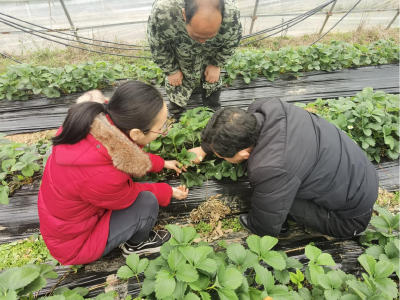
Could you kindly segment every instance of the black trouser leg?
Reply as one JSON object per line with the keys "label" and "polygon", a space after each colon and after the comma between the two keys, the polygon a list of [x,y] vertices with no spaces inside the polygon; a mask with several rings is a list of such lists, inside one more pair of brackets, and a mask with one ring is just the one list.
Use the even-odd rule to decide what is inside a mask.
{"label": "black trouser leg", "polygon": [[178,122],[181,116],[185,111],[186,113],[186,108],[184,107],[182,107],[170,101],[168,107],[170,116],[174,117],[177,123]]}
{"label": "black trouser leg", "polygon": [[222,87],[221,87],[215,91],[208,97],[206,97],[206,94],[207,90],[202,88],[202,101],[204,106],[207,107],[208,107],[216,111],[220,109],[221,109],[220,96],[222,91]]}
{"label": "black trouser leg", "polygon": [[121,210],[116,210],[112,212],[110,220],[109,233],[108,240],[104,251],[103,256],[110,252],[113,249],[117,247],[122,243],[128,241],[133,244],[138,244],[148,239],[149,235],[157,220],[159,207],[157,199],[153,193],[146,191],[140,193],[132,205],[125,209]]}
{"label": "black trouser leg", "polygon": [[340,216],[340,212],[330,211],[323,207],[316,205],[313,201],[299,199],[295,199],[289,213],[290,217],[296,222],[301,225],[304,225],[323,234],[339,238],[346,238],[351,237],[365,230],[372,216],[372,207],[367,211],[361,212],[352,218],[345,219]]}

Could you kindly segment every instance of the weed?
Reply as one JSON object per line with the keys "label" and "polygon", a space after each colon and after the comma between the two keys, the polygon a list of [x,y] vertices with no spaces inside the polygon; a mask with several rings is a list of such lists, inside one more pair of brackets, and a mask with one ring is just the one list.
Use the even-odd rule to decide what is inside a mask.
{"label": "weed", "polygon": [[0,245],[0,270],[12,267],[21,266],[25,265],[29,263],[33,263],[37,264],[50,261],[56,262],[49,252],[43,240],[42,236],[35,235],[31,237],[23,240],[22,240],[11,243],[5,244]]}

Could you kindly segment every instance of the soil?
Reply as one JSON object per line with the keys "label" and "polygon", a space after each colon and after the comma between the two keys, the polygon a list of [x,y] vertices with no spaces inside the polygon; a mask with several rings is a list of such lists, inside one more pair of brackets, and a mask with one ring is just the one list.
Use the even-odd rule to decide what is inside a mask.
{"label": "soil", "polygon": [[15,135],[5,136],[5,138],[17,143],[24,143],[30,145],[37,143],[42,140],[48,140],[53,137],[54,137],[57,131],[57,129],[52,129],[54,130],[49,130],[32,133],[20,134]]}
{"label": "soil", "polygon": [[399,200],[397,195],[397,200],[395,194],[391,192],[389,192],[383,189],[379,188],[379,192],[378,197],[376,204],[383,208],[387,209],[389,211],[394,214],[398,214],[400,210],[399,207]]}

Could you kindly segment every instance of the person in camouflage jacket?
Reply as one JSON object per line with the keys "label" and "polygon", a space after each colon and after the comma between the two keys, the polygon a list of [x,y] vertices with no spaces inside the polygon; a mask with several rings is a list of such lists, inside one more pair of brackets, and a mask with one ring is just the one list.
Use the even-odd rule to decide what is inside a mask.
{"label": "person in camouflage jacket", "polygon": [[[184,109],[193,90],[199,83],[202,90],[202,96],[203,104],[213,109],[220,109],[219,97],[221,92],[222,82],[220,75],[220,68],[225,66],[228,60],[234,52],[240,41],[242,34],[242,27],[240,21],[240,14],[235,0],[156,0],[153,5],[152,11],[148,21],[147,35],[154,62],[162,69],[166,76],[165,85],[170,102],[170,113],[179,118]],[[213,23],[217,26],[214,34],[210,33]],[[212,4],[216,4],[217,11],[212,9]]]}

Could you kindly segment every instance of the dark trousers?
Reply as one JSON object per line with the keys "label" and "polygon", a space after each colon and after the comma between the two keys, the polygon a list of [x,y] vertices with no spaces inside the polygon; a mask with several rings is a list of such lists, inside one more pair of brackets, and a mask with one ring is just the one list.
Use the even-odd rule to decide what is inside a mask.
{"label": "dark trousers", "polygon": [[316,231],[333,237],[342,238],[349,238],[365,230],[372,216],[373,208],[371,207],[368,211],[360,212],[360,214],[356,214],[353,218],[343,218],[340,216],[340,212],[330,211],[323,207],[316,205],[313,201],[299,199],[295,199],[289,213],[289,219],[291,218],[300,225],[304,225]]}
{"label": "dark trousers", "polygon": [[157,199],[153,193],[146,191],[140,193],[132,205],[122,210],[116,210],[112,212],[110,220],[109,234],[106,246],[104,251],[103,256],[121,244],[128,241],[133,244],[138,244],[148,239],[149,235],[157,220],[159,207]]}
{"label": "dark trousers", "polygon": [[[221,108],[220,97],[222,90],[222,88],[220,88],[214,92],[208,97],[206,97],[206,90],[202,88],[202,83],[201,86],[202,100],[203,106],[208,107],[216,111],[220,109]],[[178,121],[183,113],[186,111],[186,108],[178,105],[170,101],[168,106],[170,115],[174,117],[176,121]]]}

